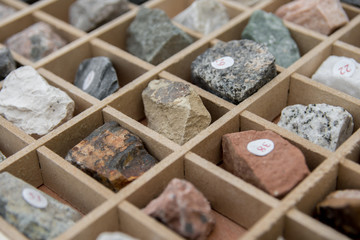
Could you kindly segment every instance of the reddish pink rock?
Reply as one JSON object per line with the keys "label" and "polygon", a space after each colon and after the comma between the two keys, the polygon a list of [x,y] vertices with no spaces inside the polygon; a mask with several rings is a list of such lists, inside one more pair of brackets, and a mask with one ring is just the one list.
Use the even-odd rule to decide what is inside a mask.
{"label": "reddish pink rock", "polygon": [[[250,131],[238,132],[224,135],[222,139],[223,155],[223,160],[225,164],[225,168],[237,176],[263,190],[275,197],[283,197],[303,179],[309,174],[309,170],[305,162],[305,158],[301,151],[277,134],[269,130],[263,131],[257,131],[251,130]],[[256,156],[247,149],[249,144],[255,146],[257,153],[268,154],[264,156]],[[264,141],[263,139],[271,140],[273,144],[268,141]],[[274,149],[270,152],[272,145]]]}
{"label": "reddish pink rock", "polygon": [[197,190],[193,185],[185,180],[181,180],[174,178],[168,185],[161,195],[152,201],[142,210],[147,214],[163,223],[176,232],[186,238],[200,240],[205,239],[213,229],[215,221],[211,213],[211,208],[209,203],[202,193]]}

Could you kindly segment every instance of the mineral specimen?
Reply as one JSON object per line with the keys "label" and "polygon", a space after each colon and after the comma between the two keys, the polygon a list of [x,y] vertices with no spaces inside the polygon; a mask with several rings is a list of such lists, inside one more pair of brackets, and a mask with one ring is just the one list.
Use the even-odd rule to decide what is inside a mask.
{"label": "mineral specimen", "polygon": [[96,240],[139,240],[128,235],[121,232],[104,232],[99,235]]}
{"label": "mineral specimen", "polygon": [[360,7],[360,0],[341,0],[341,2],[347,3],[353,5],[357,7]]}
{"label": "mineral specimen", "polygon": [[0,3],[0,20],[4,19],[11,15],[15,13],[16,11],[15,9],[11,7]]}
{"label": "mineral specimen", "polygon": [[0,49],[0,80],[1,80],[5,79],[8,74],[12,71],[16,69],[16,64],[13,58],[11,53],[8,48],[4,47],[3,47],[1,48]]}
{"label": "mineral specimen", "polygon": [[0,162],[1,162],[5,160],[6,160],[6,156],[0,151]]}
{"label": "mineral specimen", "polygon": [[147,1],[148,0],[130,0],[130,2],[134,3],[139,5]]}
{"label": "mineral specimen", "polygon": [[263,1],[261,0],[227,0],[229,1],[238,2],[244,4],[248,6],[252,6],[257,3]]}

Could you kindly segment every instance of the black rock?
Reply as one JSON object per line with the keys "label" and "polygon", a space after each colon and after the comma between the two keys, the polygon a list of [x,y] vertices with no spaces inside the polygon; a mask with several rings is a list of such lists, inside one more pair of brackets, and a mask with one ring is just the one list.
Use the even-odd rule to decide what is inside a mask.
{"label": "black rock", "polygon": [[24,2],[30,4],[32,4],[38,1],[39,0],[21,0]]}
{"label": "black rock", "polygon": [[341,0],[341,2],[347,3],[355,6],[360,7],[360,0]]}
{"label": "black rock", "polygon": [[9,49],[5,47],[1,48],[0,49],[0,80],[1,80],[5,79],[8,74],[12,71],[16,69],[16,64]]}
{"label": "black rock", "polygon": [[131,2],[139,5],[147,1],[148,0],[128,0]]}

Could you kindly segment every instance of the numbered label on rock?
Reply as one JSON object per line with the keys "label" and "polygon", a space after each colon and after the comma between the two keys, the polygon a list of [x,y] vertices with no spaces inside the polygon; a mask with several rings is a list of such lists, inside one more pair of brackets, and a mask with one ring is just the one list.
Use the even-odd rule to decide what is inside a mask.
{"label": "numbered label on rock", "polygon": [[257,156],[264,156],[270,153],[274,150],[274,142],[268,139],[259,139],[248,143],[247,148],[248,151]]}
{"label": "numbered label on rock", "polygon": [[38,191],[30,188],[26,188],[22,190],[22,195],[24,199],[24,200],[32,206],[36,208],[38,208],[42,209],[47,207],[48,203],[47,199]]}
{"label": "numbered label on rock", "polygon": [[212,67],[216,68],[217,69],[225,69],[230,67],[233,66],[234,62],[234,59],[230,57],[226,56],[221,58],[220,58],[216,60],[211,63]]}
{"label": "numbered label on rock", "polygon": [[335,64],[333,68],[333,75],[343,77],[351,77],[354,73],[356,69],[356,66],[353,60],[351,59],[342,59]]}

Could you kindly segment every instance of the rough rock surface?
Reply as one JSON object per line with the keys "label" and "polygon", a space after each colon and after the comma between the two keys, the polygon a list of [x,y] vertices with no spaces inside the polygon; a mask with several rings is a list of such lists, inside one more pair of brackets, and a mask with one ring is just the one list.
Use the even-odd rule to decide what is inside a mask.
{"label": "rough rock surface", "polygon": [[151,81],[142,93],[142,97],[146,116],[148,121],[148,127],[165,136],[175,142],[181,145],[185,143],[196,135],[210,125],[211,121],[210,113],[206,109],[197,93],[193,90],[189,84],[162,79]]}
{"label": "rough rock surface", "polygon": [[70,6],[69,11],[69,20],[70,24],[82,30],[87,32],[92,30],[112,20],[121,15],[129,10],[129,5],[127,0],[101,0],[103,1],[95,0],[77,0]]}
{"label": "rough rock surface", "polygon": [[227,1],[238,2],[240,3],[248,6],[252,6],[257,3],[261,2],[263,0],[229,0]]}
{"label": "rough rock surface", "polygon": [[191,29],[206,35],[219,28],[226,24],[230,20],[226,10],[225,6],[216,0],[198,0],[193,2],[190,6],[173,18],[174,21],[179,23]]}
{"label": "rough rock surface", "polygon": [[347,3],[355,6],[360,7],[360,0],[341,0],[341,2]]}
{"label": "rough rock surface", "polygon": [[355,97],[360,98],[360,81],[359,83],[360,75],[360,64],[351,58],[335,56],[329,56],[320,66],[312,77],[313,80],[320,82],[333,88],[337,89]]}
{"label": "rough rock surface", "polygon": [[150,9],[141,6],[134,21],[130,25],[128,29],[127,46],[127,50],[132,54],[152,64],[156,65],[160,63],[181,50],[189,45],[193,42],[192,38],[183,31],[172,24],[165,12],[159,9]]}
{"label": "rough rock surface", "polygon": [[[250,130],[241,132],[227,134],[222,137],[223,160],[226,169],[235,175],[263,190],[275,197],[283,197],[289,192],[302,180],[309,174],[309,170],[306,164],[304,155],[299,149],[277,134],[269,130],[261,131]],[[249,144],[255,144],[256,150],[266,153],[268,147],[274,147],[264,156],[259,156],[248,150]],[[273,141],[269,143],[263,139]]]}
{"label": "rough rock surface", "polygon": [[[42,240],[54,238],[64,232],[74,224],[74,223],[82,217],[79,213],[68,206],[61,203],[49,196],[39,191],[35,188],[21,180],[6,172],[0,173],[0,216],[10,224],[17,228],[21,232],[30,239],[37,239]],[[37,193],[40,193],[47,201],[47,206],[44,208],[37,208],[28,203],[23,196],[23,190],[28,188],[33,190]]]}
{"label": "rough rock surface", "polygon": [[276,60],[276,64],[286,68],[300,58],[300,55],[298,47],[296,43],[292,38],[290,32],[284,24],[282,20],[273,14],[260,10],[256,10],[251,16],[249,22],[245,28],[242,33],[242,39],[249,39],[263,44],[268,47],[269,51],[275,56]]}
{"label": "rough rock surface", "polygon": [[251,40],[235,40],[227,43],[219,42],[213,47],[207,50],[192,62],[191,67],[192,80],[195,84],[212,93],[232,103],[237,104],[246,99],[271,80],[276,76],[275,57],[270,53],[266,47]]}
{"label": "rough rock surface", "polygon": [[39,75],[35,69],[29,66],[24,66],[13,71],[5,78],[2,89],[0,92],[0,114],[28,134],[32,134],[40,136],[46,134],[59,125],[72,118],[75,106],[74,101],[63,91],[50,85]]}
{"label": "rough rock surface", "polygon": [[335,151],[346,139],[350,137],[353,131],[354,124],[352,115],[343,108],[326,104],[311,104],[307,106],[296,104],[285,108],[282,110],[280,120],[278,125],[312,142],[330,150]]}
{"label": "rough rock surface", "polygon": [[99,235],[96,240],[139,240],[136,238],[134,238],[128,235],[121,232],[104,232]]}
{"label": "rough rock surface", "polygon": [[86,59],[80,64],[76,74],[76,78],[74,84],[78,87],[84,91],[97,98],[101,100],[105,98],[115,92],[119,89],[119,85],[117,75],[115,70],[109,58],[105,57],[93,57],[95,58]]}
{"label": "rough rock surface", "polygon": [[289,3],[282,6],[276,11],[276,15],[286,20],[323,34],[327,35],[331,33],[338,28],[346,24],[349,20],[344,10],[343,9],[339,0],[299,0],[295,1],[292,1]]}
{"label": "rough rock surface", "polygon": [[334,192],[327,196],[325,200],[319,203],[316,208],[318,218],[323,222],[331,226],[355,239],[359,239],[360,235],[360,190],[340,190]]}
{"label": "rough rock surface", "polygon": [[209,203],[202,193],[197,190],[193,185],[185,180],[181,180],[174,178],[168,185],[161,195],[152,201],[142,210],[147,214],[161,222],[187,239],[194,239],[201,240],[205,239],[213,229],[215,221],[211,213],[211,208]]}
{"label": "rough rock surface", "polygon": [[13,14],[16,12],[16,9],[13,8],[4,4],[1,4],[0,2],[0,20],[4,19]]}
{"label": "rough rock surface", "polygon": [[8,48],[4,47],[2,48],[0,48],[0,80],[1,80],[5,79],[8,74],[12,71],[16,69],[16,64],[11,53]]}
{"label": "rough rock surface", "polygon": [[137,178],[157,163],[158,161],[147,152],[140,138],[119,125],[115,122],[107,122],[94,131],[87,137],[69,151],[65,159],[86,173],[93,177],[98,181],[112,190],[116,192],[129,183]]}
{"label": "rough rock surface", "polygon": [[5,160],[6,160],[6,156],[0,151],[0,162],[1,162]]}
{"label": "rough rock surface", "polygon": [[34,24],[22,31],[12,36],[6,40],[6,44],[12,51],[16,52],[21,55],[30,60],[35,62],[48,55],[54,52],[62,47],[66,45],[66,41],[56,33],[53,30],[49,24],[43,22],[39,22]]}

